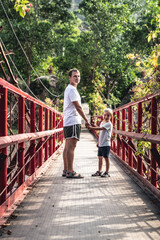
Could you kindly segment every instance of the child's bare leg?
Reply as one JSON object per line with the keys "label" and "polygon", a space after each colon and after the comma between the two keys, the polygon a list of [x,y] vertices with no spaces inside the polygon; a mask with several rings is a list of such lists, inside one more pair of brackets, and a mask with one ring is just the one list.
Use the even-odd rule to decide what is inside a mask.
{"label": "child's bare leg", "polygon": [[109,158],[105,158],[106,164],[106,171],[108,174],[110,167],[110,159]]}
{"label": "child's bare leg", "polygon": [[101,156],[97,157],[99,158],[98,167],[100,173],[102,171],[103,161],[103,157]]}

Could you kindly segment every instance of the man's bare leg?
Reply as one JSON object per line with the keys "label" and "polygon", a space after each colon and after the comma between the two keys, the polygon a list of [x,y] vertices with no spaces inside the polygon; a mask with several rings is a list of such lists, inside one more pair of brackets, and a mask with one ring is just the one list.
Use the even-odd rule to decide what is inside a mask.
{"label": "man's bare leg", "polygon": [[71,139],[66,139],[67,144],[66,147],[66,153],[67,171],[71,173],[73,172],[73,165],[74,155],[74,151],[76,147],[77,141],[79,141],[75,138],[69,138]]}
{"label": "man's bare leg", "polygon": [[67,171],[68,167],[67,160],[67,151],[68,147],[67,144],[68,146],[68,141],[65,141],[65,145],[63,153],[63,157],[64,167],[64,171]]}
{"label": "man's bare leg", "polygon": [[103,161],[103,157],[101,156],[97,157],[99,158],[98,166],[99,168],[99,172],[102,172]]}

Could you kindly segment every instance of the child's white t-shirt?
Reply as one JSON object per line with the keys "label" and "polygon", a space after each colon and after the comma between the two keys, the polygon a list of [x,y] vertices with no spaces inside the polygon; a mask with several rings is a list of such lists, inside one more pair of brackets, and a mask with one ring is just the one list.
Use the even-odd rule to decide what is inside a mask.
{"label": "child's white t-shirt", "polygon": [[111,141],[112,129],[113,127],[111,122],[110,121],[105,123],[103,122],[101,122],[100,127],[106,128],[104,130],[100,130],[99,135],[99,142],[98,146],[100,147],[107,146],[111,146],[111,142],[110,139]]}
{"label": "child's white t-shirt", "polygon": [[81,124],[81,117],[77,111],[73,103],[74,101],[78,101],[81,106],[81,99],[76,87],[72,86],[74,85],[69,84],[66,88],[64,94],[63,115],[64,113],[63,126],[69,126],[77,124]]}

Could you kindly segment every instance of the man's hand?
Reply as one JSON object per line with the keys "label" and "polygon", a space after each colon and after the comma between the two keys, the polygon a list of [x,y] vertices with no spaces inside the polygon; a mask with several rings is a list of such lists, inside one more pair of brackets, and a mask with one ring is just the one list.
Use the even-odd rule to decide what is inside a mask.
{"label": "man's hand", "polygon": [[88,128],[90,127],[88,126],[91,126],[89,122],[87,121],[85,121],[85,127]]}

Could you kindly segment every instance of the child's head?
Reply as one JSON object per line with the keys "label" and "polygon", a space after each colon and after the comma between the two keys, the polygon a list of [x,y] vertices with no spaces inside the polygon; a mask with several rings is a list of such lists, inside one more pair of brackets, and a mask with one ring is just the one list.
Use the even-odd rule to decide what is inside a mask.
{"label": "child's head", "polygon": [[104,119],[106,120],[110,120],[113,114],[113,113],[112,109],[108,108],[106,108],[105,110],[104,108],[103,115]]}

